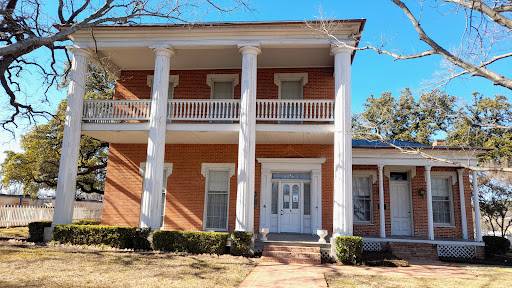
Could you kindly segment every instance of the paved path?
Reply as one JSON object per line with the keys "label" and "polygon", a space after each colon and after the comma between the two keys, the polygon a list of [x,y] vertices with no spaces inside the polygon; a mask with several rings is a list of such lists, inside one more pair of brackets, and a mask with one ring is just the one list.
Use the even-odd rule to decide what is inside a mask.
{"label": "paved path", "polygon": [[469,271],[460,268],[455,265],[437,261],[410,261],[410,267],[378,267],[356,266],[334,265],[289,264],[270,262],[261,262],[247,277],[241,284],[240,287],[298,287],[327,287],[324,275],[326,273],[335,273],[357,275],[375,275],[398,276],[416,277],[437,278],[473,278],[477,276]]}
{"label": "paved path", "polygon": [[274,262],[261,262],[247,277],[241,284],[239,287],[288,287],[306,288],[307,287],[327,287],[324,275],[325,265],[299,264],[289,264]]}

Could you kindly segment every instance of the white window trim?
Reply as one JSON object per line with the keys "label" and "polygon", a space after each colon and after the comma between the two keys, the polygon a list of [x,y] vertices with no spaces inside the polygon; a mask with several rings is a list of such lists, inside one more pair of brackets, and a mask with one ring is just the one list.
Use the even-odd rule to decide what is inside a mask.
{"label": "white window trim", "polygon": [[[173,170],[173,163],[164,163],[164,179],[163,188],[165,188],[165,199],[167,195],[167,178],[172,174]],[[139,173],[143,178],[145,172],[146,166],[146,162],[140,162],[139,169]],[[164,201],[162,209],[162,213],[161,217],[164,217],[165,220],[165,215],[166,201]],[[159,228],[163,230],[165,225],[165,221],[162,221],[162,226]],[[142,204],[141,202],[141,206],[142,208]]]}
{"label": "white window trim", "polygon": [[[170,75],[169,78],[169,92],[173,92],[174,88],[175,87],[179,85],[179,75]],[[150,98],[152,98],[153,91],[154,75],[148,75],[147,78],[147,85],[150,87],[151,91]],[[173,94],[174,96],[174,93]]]}
{"label": "white window trim", "polygon": [[416,166],[398,166],[386,165],[384,168],[384,174],[389,180],[390,178],[390,173],[393,172],[406,172],[410,173],[408,175],[409,179],[407,181],[411,182],[412,180],[416,175]]}
{"label": "white window trim", "polygon": [[203,231],[210,230],[214,230],[214,229],[206,227],[208,193],[209,171],[225,171],[229,172],[228,175],[228,186],[227,197],[228,201],[227,206],[226,229],[218,229],[214,231],[227,231],[229,227],[229,214],[230,186],[230,181],[231,177],[235,174],[235,163],[202,163],[201,169],[201,173],[205,178],[205,193],[204,197],[203,220]]}
{"label": "white window trim", "polygon": [[[447,179],[448,181],[448,186],[449,192],[448,190],[450,205],[450,223],[438,223],[434,222],[434,227],[456,227],[455,223],[454,210],[453,188],[453,186],[458,182],[454,182],[452,173],[450,173],[451,171],[442,172],[438,171],[434,171],[436,172],[431,172],[431,180],[436,179]],[[455,174],[455,179],[457,179],[456,175],[457,175],[455,171],[453,171],[453,174]]]}
{"label": "white window trim", "polygon": [[[210,91],[210,98],[213,99],[214,93],[214,83],[217,82],[232,82],[233,88],[238,85],[239,83],[239,74],[209,74],[208,73],[206,82],[209,87],[211,88]],[[234,90],[236,89],[233,89],[231,99],[234,99]]]}
{"label": "white window trim", "polygon": [[[300,81],[302,85],[303,86],[307,84],[308,82],[308,73],[274,73],[274,84],[279,87],[278,88],[278,99],[281,99],[281,85],[283,81]],[[302,99],[303,97],[303,93],[301,93],[302,95]]]}
{"label": "white window trim", "polygon": [[[377,171],[373,170],[354,170],[352,173],[352,177],[370,177],[370,221],[358,221],[354,219],[354,224],[361,225],[370,225],[374,224],[374,209],[373,184],[375,184],[378,178],[377,177]],[[352,196],[353,198],[353,193]]]}

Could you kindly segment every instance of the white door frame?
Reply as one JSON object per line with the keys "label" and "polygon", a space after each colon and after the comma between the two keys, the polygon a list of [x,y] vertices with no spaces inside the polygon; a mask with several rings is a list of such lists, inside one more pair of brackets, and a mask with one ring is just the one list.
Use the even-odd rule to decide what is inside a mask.
{"label": "white door frame", "polygon": [[322,164],[325,163],[326,158],[256,158],[261,165],[260,200],[260,228],[270,228],[271,224],[271,200],[272,182],[271,180],[273,172],[294,172],[311,173],[311,200],[310,209],[312,234],[316,236],[316,230],[322,229],[322,183],[321,174]]}
{"label": "white door frame", "polygon": [[[392,220],[392,213],[391,192],[391,188],[394,182],[395,183],[407,183],[408,193],[409,197],[410,217],[410,232],[411,230],[410,236],[414,238],[414,225],[413,212],[412,191],[410,173],[408,173],[408,180],[402,181],[393,181],[389,180],[389,184],[390,188],[389,190],[390,206],[390,220]],[[392,231],[392,226],[391,228],[390,235],[393,236]]]}

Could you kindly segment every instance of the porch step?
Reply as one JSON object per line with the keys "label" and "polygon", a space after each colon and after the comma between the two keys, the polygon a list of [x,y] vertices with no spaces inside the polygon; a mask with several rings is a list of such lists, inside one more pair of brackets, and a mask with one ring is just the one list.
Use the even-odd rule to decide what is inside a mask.
{"label": "porch step", "polygon": [[321,255],[319,247],[310,247],[288,246],[275,246],[269,245],[264,247],[262,254],[262,261],[273,262],[294,263],[309,264],[321,264]]}

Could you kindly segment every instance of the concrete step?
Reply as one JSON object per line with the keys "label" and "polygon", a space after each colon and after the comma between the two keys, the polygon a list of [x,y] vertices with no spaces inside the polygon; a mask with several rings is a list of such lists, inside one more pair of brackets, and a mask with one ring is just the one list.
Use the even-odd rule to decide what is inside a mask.
{"label": "concrete step", "polygon": [[277,251],[296,252],[305,252],[320,253],[320,247],[311,247],[291,246],[283,246],[269,245],[265,245],[264,247],[264,251]]}
{"label": "concrete step", "polygon": [[270,262],[288,263],[303,264],[310,264],[317,265],[321,264],[321,260],[305,259],[289,258],[285,258],[271,257],[263,256],[261,261]]}
{"label": "concrete step", "polygon": [[317,260],[321,260],[321,254],[318,252],[298,252],[278,251],[263,251],[263,255],[261,255],[265,257],[284,258],[307,259]]}

